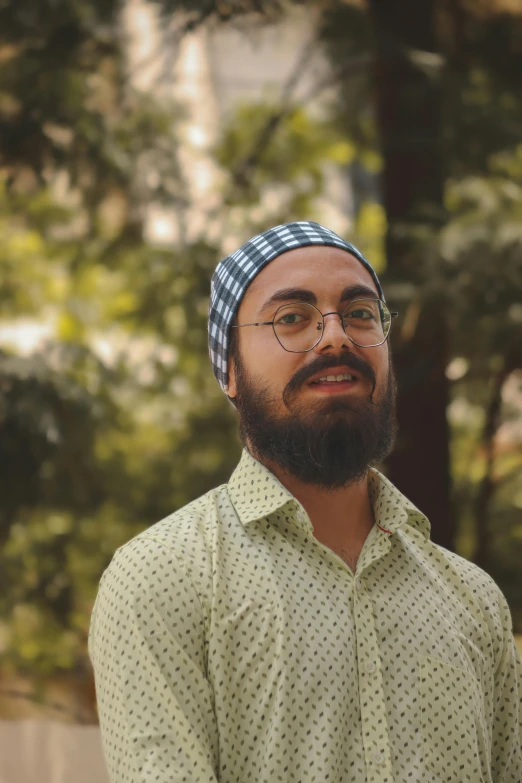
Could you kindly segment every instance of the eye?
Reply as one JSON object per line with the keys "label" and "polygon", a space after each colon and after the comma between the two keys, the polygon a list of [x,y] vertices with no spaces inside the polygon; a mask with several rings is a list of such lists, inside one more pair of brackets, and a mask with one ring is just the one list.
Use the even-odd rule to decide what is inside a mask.
{"label": "eye", "polygon": [[276,313],[274,317],[274,327],[276,330],[289,332],[306,330],[309,326],[313,317],[317,316],[317,311],[311,306],[306,303],[297,303],[283,306]]}
{"label": "eye", "polygon": [[304,318],[303,314],[296,312],[287,313],[279,318],[276,323],[287,325],[292,325],[300,323]]}
{"label": "eye", "polygon": [[348,311],[344,313],[344,318],[347,319],[351,318],[356,319],[364,320],[375,319],[375,314],[371,309],[364,307],[357,307],[359,308]]}

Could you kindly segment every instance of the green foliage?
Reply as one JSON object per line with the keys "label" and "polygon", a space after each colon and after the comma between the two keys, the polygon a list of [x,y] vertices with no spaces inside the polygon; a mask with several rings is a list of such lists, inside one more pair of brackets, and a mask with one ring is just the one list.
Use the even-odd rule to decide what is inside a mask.
{"label": "green foliage", "polygon": [[[314,213],[314,200],[324,192],[325,164],[346,165],[354,154],[349,139],[340,135],[329,121],[314,120],[302,107],[291,108],[269,102],[239,106],[232,121],[225,130],[221,141],[215,152],[217,162],[229,173],[224,202],[241,212],[243,224],[250,223],[252,230],[262,230],[276,222],[285,222],[295,219],[313,218]],[[248,214],[259,215],[259,220],[249,220]]]}
{"label": "green foliage", "polygon": [[[127,82],[116,3],[68,2],[34,4],[28,0],[0,8],[0,156],[0,225],[3,239],[0,260],[0,300],[4,321],[28,316],[48,320],[54,336],[33,356],[18,355],[14,349],[0,353],[0,543],[0,616],[4,624],[3,667],[44,677],[60,669],[87,673],[86,636],[91,607],[101,574],[118,545],[212,487],[227,480],[240,454],[233,412],[212,375],[207,353],[207,313],[210,276],[222,252],[219,241],[180,242],[172,249],[144,242],[143,221],[150,202],[170,204],[184,218],[188,192],[177,163],[180,108],[135,91]],[[464,65],[445,74],[448,226],[437,236],[429,236],[421,284],[446,290],[455,370],[450,411],[455,500],[461,522],[459,547],[469,558],[474,555],[477,490],[487,471],[484,430],[493,385],[515,349],[520,326],[522,151],[511,132],[522,112],[518,88],[485,32],[474,31]],[[345,80],[341,101],[318,121],[304,107],[282,105],[273,99],[238,108],[214,153],[226,176],[222,201],[214,216],[227,233],[243,238],[279,221],[317,217],[317,199],[323,195],[328,166],[343,171],[355,182],[356,212],[353,240],[383,271],[386,217],[378,200],[377,177],[382,166],[371,101],[371,82],[366,69]],[[512,445],[495,457],[495,494],[489,510],[489,524],[494,533],[493,563],[505,564],[499,579],[515,608],[521,606],[514,575],[521,552],[519,453]],[[372,42],[367,18],[351,8],[344,29],[328,21],[337,58],[365,50]],[[501,421],[518,415],[512,403],[502,403]],[[478,120],[493,109],[499,132]],[[465,143],[472,130],[480,145]]]}
{"label": "green foliage", "polygon": [[[493,492],[487,514],[487,532],[492,542],[487,569],[501,586],[511,604],[516,628],[522,625],[522,605],[519,586],[519,566],[522,555],[522,540],[520,536],[520,515],[522,444],[516,437],[516,422],[520,420],[520,406],[509,400],[500,402],[499,416],[488,413],[496,396],[522,376],[521,308],[522,272],[522,147],[518,146],[490,156],[485,177],[471,176],[448,182],[447,202],[452,218],[439,237],[441,267],[439,273],[445,281],[448,319],[452,332],[452,353],[463,366],[452,388],[452,401],[448,413],[452,427],[452,467],[455,501],[459,511],[460,527],[458,545],[463,554],[472,559],[480,543],[476,527],[479,493],[484,481],[491,481]],[[512,439],[503,445],[494,446],[493,437],[502,423],[505,431],[511,422]],[[494,448],[493,465],[488,465],[488,450]]]}
{"label": "green foliage", "polygon": [[277,21],[290,6],[304,4],[304,0],[294,0],[290,3],[286,0],[227,0],[223,2],[219,0],[171,0],[151,0],[152,4],[156,4],[167,20],[171,20],[173,14],[177,12],[181,17],[180,27],[183,33],[189,32],[197,27],[210,18],[217,19],[222,22],[227,22],[241,17],[245,15],[256,15],[258,22],[270,22]]}
{"label": "green foliage", "polygon": [[[0,76],[0,223],[3,239],[0,261],[0,301],[5,322],[22,317],[47,321],[54,335],[35,355],[23,356],[12,350],[0,353],[0,541],[3,547],[0,574],[0,611],[3,666],[38,677],[69,668],[89,674],[86,646],[88,621],[99,578],[118,546],[138,532],[227,478],[239,455],[232,413],[211,373],[206,344],[206,316],[210,276],[219,249],[201,244],[172,251],[150,246],[143,240],[143,223],[148,202],[184,207],[186,190],[177,166],[177,122],[183,115],[176,105],[132,89],[125,72],[118,3],[65,2],[37,4],[22,2],[0,8]],[[156,168],[162,176],[151,179],[147,174]]]}

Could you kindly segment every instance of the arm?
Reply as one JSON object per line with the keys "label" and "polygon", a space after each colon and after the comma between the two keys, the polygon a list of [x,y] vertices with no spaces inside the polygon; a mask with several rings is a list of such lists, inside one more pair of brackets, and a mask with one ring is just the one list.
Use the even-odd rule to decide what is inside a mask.
{"label": "arm", "polygon": [[499,600],[502,622],[502,649],[495,673],[494,710],[492,740],[492,780],[496,783],[519,783],[522,779],[522,662],[514,640],[510,610],[504,595],[500,593]]}
{"label": "arm", "polygon": [[92,615],[89,636],[89,654],[93,665],[103,746],[111,783],[217,783],[218,753],[218,735],[213,706],[213,693],[205,673],[205,616],[197,594],[178,557],[163,545],[152,540],[142,538],[133,540],[117,551],[102,578]]}

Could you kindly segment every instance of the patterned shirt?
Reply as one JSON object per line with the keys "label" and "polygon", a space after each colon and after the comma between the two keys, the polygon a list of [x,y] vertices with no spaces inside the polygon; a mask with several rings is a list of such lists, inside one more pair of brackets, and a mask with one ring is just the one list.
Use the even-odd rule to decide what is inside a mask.
{"label": "patterned shirt", "polygon": [[408,783],[522,783],[521,727],[522,663],[514,641],[511,615],[504,595],[491,577],[477,566],[430,540],[430,522],[388,479],[372,467],[369,473],[369,493],[375,519],[353,573],[343,560],[314,537],[312,524],[303,507],[272,473],[245,450],[230,480],[149,528],[118,549],[102,577],[91,621],[88,647],[94,670],[103,747],[112,783]]}

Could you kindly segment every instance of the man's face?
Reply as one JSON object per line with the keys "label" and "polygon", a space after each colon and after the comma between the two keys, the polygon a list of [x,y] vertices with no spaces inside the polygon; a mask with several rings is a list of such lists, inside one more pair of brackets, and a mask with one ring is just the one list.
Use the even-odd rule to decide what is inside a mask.
{"label": "man's face", "polygon": [[[337,315],[328,315],[324,321],[324,329],[320,342],[309,352],[293,353],[285,350],[278,341],[271,326],[251,326],[236,330],[236,357],[229,364],[229,395],[235,398],[242,440],[259,460],[276,464],[299,480],[329,489],[334,489],[362,479],[366,474],[368,465],[381,460],[391,452],[396,433],[395,407],[396,385],[387,342],[375,347],[359,347],[349,340]],[[379,297],[372,276],[355,257],[337,248],[310,246],[289,251],[270,262],[257,276],[249,287],[241,303],[237,317],[238,325],[271,320],[279,306],[296,300],[290,297],[266,303],[282,290],[297,289],[311,293],[299,295],[299,300],[312,302],[323,313],[342,312],[350,300],[340,298],[347,288],[362,287],[369,293],[355,291],[354,298]],[[321,376],[347,373],[356,374],[357,381],[317,385],[311,382]]]}

